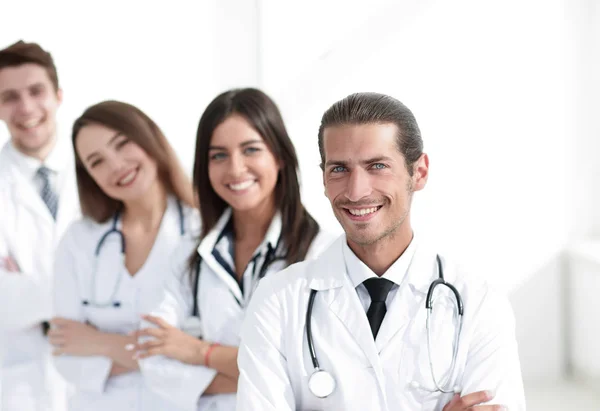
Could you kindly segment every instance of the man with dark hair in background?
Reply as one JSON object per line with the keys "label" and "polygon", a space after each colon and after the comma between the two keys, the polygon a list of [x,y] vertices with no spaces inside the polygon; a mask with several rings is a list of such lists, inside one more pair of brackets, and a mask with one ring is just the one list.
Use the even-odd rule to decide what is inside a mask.
{"label": "man with dark hair in background", "polygon": [[0,153],[0,403],[0,411],[66,411],[67,385],[54,369],[51,348],[46,339],[47,322],[52,316],[52,271],[55,247],[66,227],[80,215],[79,204],[75,182],[73,157],[69,142],[58,139],[56,112],[62,101],[57,72],[52,56],[37,44],[20,41],[0,51],[0,119],[6,123],[10,137]]}

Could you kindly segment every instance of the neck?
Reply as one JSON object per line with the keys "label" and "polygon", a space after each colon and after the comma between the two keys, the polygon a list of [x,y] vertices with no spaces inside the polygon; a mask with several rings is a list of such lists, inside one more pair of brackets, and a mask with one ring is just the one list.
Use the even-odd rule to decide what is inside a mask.
{"label": "neck", "polygon": [[13,147],[24,155],[38,160],[44,162],[55,147],[56,143],[56,139],[53,135],[46,144],[39,148],[33,150],[23,146],[19,144],[13,138],[12,141]]}
{"label": "neck", "polygon": [[134,223],[143,226],[144,230],[151,231],[159,225],[161,221],[167,206],[167,193],[164,185],[157,179],[150,189],[140,198],[128,201],[124,204],[123,223],[128,225]]}
{"label": "neck", "polygon": [[366,265],[377,275],[381,277],[407,249],[413,237],[412,229],[407,218],[398,229],[377,241],[371,244],[359,244],[348,238],[347,241],[348,245],[360,260]]}
{"label": "neck", "polygon": [[274,198],[268,201],[251,210],[245,211],[234,211],[233,213],[235,236],[237,242],[250,242],[258,244],[262,242],[265,237],[272,220],[275,214]]}

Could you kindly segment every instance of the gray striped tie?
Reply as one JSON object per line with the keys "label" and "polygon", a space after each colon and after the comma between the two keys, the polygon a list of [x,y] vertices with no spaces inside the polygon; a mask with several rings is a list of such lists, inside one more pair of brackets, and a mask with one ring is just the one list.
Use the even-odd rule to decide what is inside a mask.
{"label": "gray striped tie", "polygon": [[50,180],[50,175],[51,171],[45,166],[41,166],[37,171],[37,175],[38,175],[42,183],[42,185],[40,193],[41,197],[48,208],[53,218],[56,219],[57,210],[58,206],[58,197],[51,185]]}

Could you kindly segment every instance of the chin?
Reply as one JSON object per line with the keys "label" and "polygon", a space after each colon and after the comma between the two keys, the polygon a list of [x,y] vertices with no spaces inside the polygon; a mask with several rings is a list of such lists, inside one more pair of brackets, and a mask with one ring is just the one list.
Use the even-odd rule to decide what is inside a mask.
{"label": "chin", "polygon": [[19,145],[29,150],[33,151],[42,148],[50,142],[50,138],[45,135],[40,135],[37,134],[33,135],[26,135],[19,139],[18,142]]}
{"label": "chin", "polygon": [[249,211],[254,209],[260,205],[260,200],[250,199],[245,200],[247,199],[242,200],[238,198],[239,199],[233,199],[233,201],[227,201],[228,203],[234,210],[239,211]]}
{"label": "chin", "polygon": [[355,230],[349,231],[351,230],[347,231],[347,237],[348,238],[355,243],[362,246],[366,246],[371,245],[377,242],[377,241],[383,237],[379,234],[354,229]]}

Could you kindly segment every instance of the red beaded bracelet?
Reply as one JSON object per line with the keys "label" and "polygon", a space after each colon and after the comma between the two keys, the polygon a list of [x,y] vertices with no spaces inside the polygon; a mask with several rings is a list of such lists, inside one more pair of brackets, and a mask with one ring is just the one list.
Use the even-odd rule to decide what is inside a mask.
{"label": "red beaded bracelet", "polygon": [[208,367],[209,365],[208,363],[209,357],[212,351],[215,347],[220,346],[220,344],[216,343],[212,343],[208,348],[205,353],[204,360],[204,365]]}

